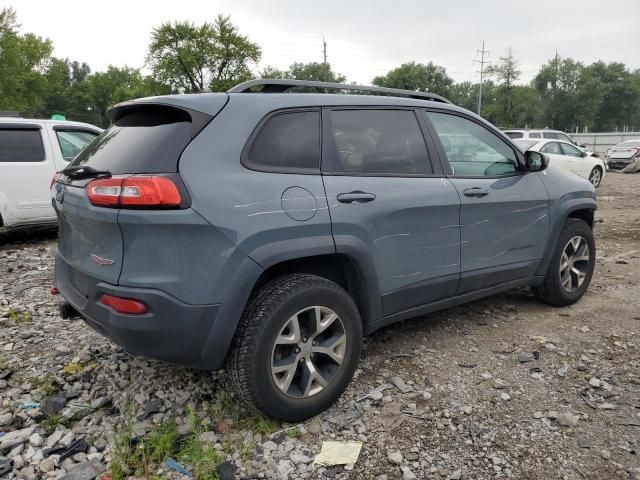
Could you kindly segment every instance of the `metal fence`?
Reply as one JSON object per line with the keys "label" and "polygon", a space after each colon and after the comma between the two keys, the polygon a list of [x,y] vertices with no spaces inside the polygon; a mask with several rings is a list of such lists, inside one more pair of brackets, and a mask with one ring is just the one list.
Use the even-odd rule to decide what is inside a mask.
{"label": "metal fence", "polygon": [[568,133],[579,145],[584,145],[589,149],[596,153],[605,153],[607,149],[625,140],[640,139],[640,132],[609,132],[605,133]]}

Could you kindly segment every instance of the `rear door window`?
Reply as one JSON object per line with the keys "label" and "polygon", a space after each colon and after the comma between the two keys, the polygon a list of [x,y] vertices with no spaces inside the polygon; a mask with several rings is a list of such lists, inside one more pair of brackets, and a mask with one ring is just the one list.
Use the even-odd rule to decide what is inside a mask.
{"label": "rear door window", "polygon": [[99,134],[95,132],[84,131],[80,130],[66,130],[55,128],[56,135],[63,157],[67,161],[69,161],[76,157],[80,152],[96,138]]}
{"label": "rear door window", "polygon": [[319,172],[320,156],[320,110],[306,110],[304,111],[295,111],[279,112],[267,119],[250,145],[248,153],[244,160],[246,166],[256,170],[286,173],[307,172]]}
{"label": "rear door window", "polygon": [[397,175],[402,176],[432,173],[426,146],[417,118],[413,110],[404,110],[351,109],[328,111],[327,131],[325,135],[326,145],[323,161],[323,172],[362,175]]}
{"label": "rear door window", "polygon": [[532,138],[541,138],[541,134],[538,132],[531,132],[530,134],[529,132],[529,137]]}
{"label": "rear door window", "polygon": [[37,128],[14,128],[16,129],[0,127],[0,163],[17,162],[21,163],[32,162],[41,162],[45,160],[45,153],[42,138],[41,130]]}

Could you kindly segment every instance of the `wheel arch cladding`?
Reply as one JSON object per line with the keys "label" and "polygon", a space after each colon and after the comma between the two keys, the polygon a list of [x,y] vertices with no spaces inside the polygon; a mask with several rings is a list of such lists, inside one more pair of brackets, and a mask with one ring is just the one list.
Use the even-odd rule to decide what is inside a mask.
{"label": "wheel arch cladding", "polygon": [[265,269],[256,283],[254,290],[265,284],[270,280],[280,275],[291,273],[303,273],[312,274],[329,280],[339,285],[350,294],[357,306],[363,323],[363,329],[367,331],[367,325],[380,316],[379,295],[375,278],[367,274],[368,267],[362,265],[362,260],[345,253],[329,253],[327,254],[291,257],[281,261],[268,264],[261,264]]}
{"label": "wheel arch cladding", "polygon": [[555,247],[563,227],[568,218],[575,218],[585,221],[592,229],[594,222],[594,212],[598,208],[594,198],[574,198],[555,206],[554,210],[551,217],[552,221],[549,238],[542,261],[536,274],[544,276],[552,259]]}

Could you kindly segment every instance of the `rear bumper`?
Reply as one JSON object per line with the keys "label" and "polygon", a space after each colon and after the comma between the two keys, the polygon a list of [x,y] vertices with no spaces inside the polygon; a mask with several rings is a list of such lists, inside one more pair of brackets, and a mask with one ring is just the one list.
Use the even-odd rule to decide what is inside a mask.
{"label": "rear bumper", "polygon": [[[89,326],[133,355],[144,356],[189,366],[199,366],[207,341],[210,336],[220,305],[192,305],[186,304],[159,290],[116,286],[97,280],[71,267],[58,252],[55,262],[55,275],[56,285],[61,294],[78,312]],[[141,315],[121,314],[100,303],[100,298],[104,294],[141,300],[148,308],[148,313]],[[220,364],[208,364],[208,368],[219,368]],[[226,352],[226,345],[222,346]]]}

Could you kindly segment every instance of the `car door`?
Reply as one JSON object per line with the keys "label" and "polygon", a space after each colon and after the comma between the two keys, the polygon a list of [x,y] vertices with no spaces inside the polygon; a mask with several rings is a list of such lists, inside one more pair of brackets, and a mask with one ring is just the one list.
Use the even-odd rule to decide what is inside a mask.
{"label": "car door", "polygon": [[559,142],[559,145],[565,157],[566,157],[569,170],[585,178],[588,178],[592,167],[591,162],[585,161],[585,155],[579,149],[572,145],[565,142]]}
{"label": "car door", "polygon": [[43,140],[43,131],[41,125],[36,123],[18,122],[0,124],[0,195],[4,197],[2,202],[7,204],[7,210],[2,213],[6,224],[36,223],[40,221],[55,220],[55,213],[52,207],[48,189],[55,170],[51,156],[51,149],[49,143]]}
{"label": "car door", "polygon": [[562,150],[559,142],[548,142],[540,148],[540,152],[545,153],[549,156],[550,165],[553,165],[564,170],[571,171],[573,167],[572,163],[574,159],[565,155]]}
{"label": "car door", "polygon": [[57,125],[47,124],[47,131],[51,144],[57,172],[64,169],[71,160],[76,156],[102,132],[75,125]]}
{"label": "car door", "polygon": [[323,110],[323,147],[322,172],[332,223],[332,229],[337,251],[342,252],[358,249],[370,258],[382,296],[382,314],[388,315],[454,295],[459,284],[460,258],[459,196],[451,182],[443,176],[441,168],[434,168],[430,159],[435,153],[433,145],[427,146],[421,127],[421,120],[413,109],[385,108],[330,108]]}
{"label": "car door", "polygon": [[463,114],[433,110],[423,113],[440,144],[439,149],[449,179],[457,189],[461,199],[460,223],[461,227],[461,280],[458,293],[464,293],[529,277],[534,274],[543,255],[549,232],[549,197],[538,173],[524,173],[521,158],[512,146],[479,120]]}

